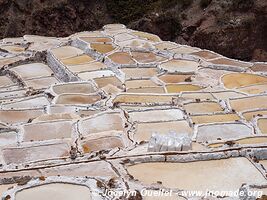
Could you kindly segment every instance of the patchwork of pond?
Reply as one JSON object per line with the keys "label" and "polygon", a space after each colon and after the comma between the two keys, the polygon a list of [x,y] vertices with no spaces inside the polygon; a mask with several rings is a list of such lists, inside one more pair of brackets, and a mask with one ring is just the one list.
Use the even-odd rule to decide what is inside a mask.
{"label": "patchwork of pond", "polygon": [[126,88],[135,88],[148,87],[152,87],[157,86],[157,84],[150,80],[128,80],[130,81],[126,81],[125,84]]}
{"label": "patchwork of pond", "polygon": [[85,186],[71,184],[63,183],[49,183],[51,184],[47,184],[34,187],[26,189],[23,190],[18,192],[15,197],[16,200],[36,200],[34,199],[43,200],[48,200],[46,199],[53,200],[70,200],[77,199],[77,196],[79,200],[89,200],[93,199],[92,195],[89,188]]}
{"label": "patchwork of pond", "polygon": [[27,124],[23,126],[23,141],[29,142],[30,141],[41,141],[45,140],[58,139],[71,138],[72,126],[72,122],[70,121],[56,121],[52,122],[34,123]]}
{"label": "patchwork of pond", "polygon": [[[177,188],[185,190],[196,191],[205,191],[209,190],[218,191],[234,191],[239,189],[243,183],[252,184],[266,184],[266,180],[256,168],[245,158],[240,157],[238,158],[233,158],[217,160],[201,161],[182,163],[155,162],[149,163],[142,163],[130,166],[127,169],[130,174],[136,179],[147,185],[160,181],[164,187],[171,188]],[[222,180],[224,181],[217,181]]]}
{"label": "patchwork of pond", "polygon": [[201,102],[197,103],[192,103],[186,104],[183,106],[187,113],[194,114],[210,113],[219,112],[223,111],[222,107],[217,103],[215,102]]}
{"label": "patchwork of pond", "polygon": [[98,71],[92,71],[80,73],[79,72],[78,77],[82,79],[83,80],[88,80],[96,78],[105,77],[116,76],[116,74],[110,70],[100,70]]}
{"label": "patchwork of pond", "polygon": [[39,77],[51,76],[52,72],[53,73],[51,69],[46,65],[42,63],[30,63],[32,64],[28,64],[17,66],[13,68],[11,68],[11,71],[13,71],[18,74],[24,79],[38,78]]}
{"label": "patchwork of pond", "polygon": [[229,101],[232,108],[237,111],[242,111],[255,109],[260,108],[267,108],[267,103],[266,105],[267,100],[267,96],[251,96],[253,97],[249,97],[238,99],[234,99]]}
{"label": "patchwork of pond", "polygon": [[[267,166],[267,160],[259,160],[259,162],[263,167],[266,172]],[[265,190],[267,189],[265,188],[264,188]]]}
{"label": "patchwork of pond", "polygon": [[4,184],[0,185],[0,196],[1,198],[4,193],[5,192],[10,189],[14,187],[15,186],[17,185],[15,184]]}
{"label": "patchwork of pond", "polygon": [[122,88],[122,82],[115,76],[109,76],[111,77],[95,78],[93,79],[96,83],[99,88],[102,88],[110,84],[111,85],[113,85],[119,88]]}
{"label": "patchwork of pond", "polygon": [[141,94],[119,94],[113,101],[113,103],[117,104],[120,103],[130,104],[139,103],[139,104],[144,103],[158,103],[167,104],[171,104],[172,100],[176,97],[177,99],[177,96],[167,95],[158,95],[154,94],[149,95]]}
{"label": "patchwork of pond", "polygon": [[195,72],[198,68],[199,64],[197,62],[186,60],[170,60],[160,65],[160,69],[161,68],[168,71],[168,72],[175,73],[173,72],[187,74],[191,74],[195,73]]}
{"label": "patchwork of pond", "polygon": [[62,59],[61,62],[65,65],[77,65],[89,63],[90,62],[95,60],[91,57],[87,55],[81,55],[79,56],[72,57],[70,58]]}
{"label": "patchwork of pond", "polygon": [[17,98],[22,98],[26,96],[26,90],[22,89],[23,90],[8,91],[9,90],[5,91],[0,91],[0,101],[12,101],[12,99]]}
{"label": "patchwork of pond", "polygon": [[0,65],[2,66],[10,64],[20,60],[22,58],[18,56],[12,56],[14,57],[2,58],[0,56]]}
{"label": "patchwork of pond", "polygon": [[244,86],[247,86],[255,84],[263,83],[267,83],[267,77],[262,76],[253,74],[241,73],[233,73],[225,75],[222,77],[222,81],[225,87],[229,89],[236,88]]}
{"label": "patchwork of pond", "polygon": [[179,47],[178,46],[176,43],[164,41],[160,43],[154,45],[157,49],[162,50],[167,50],[175,48]]}
{"label": "patchwork of pond", "polygon": [[132,58],[132,57],[129,53],[123,52],[116,52],[108,56],[112,61],[118,64],[135,64],[135,62]]}
{"label": "patchwork of pond", "polygon": [[73,113],[56,113],[54,114],[44,114],[39,116],[32,120],[32,122],[46,122],[50,121],[65,120],[76,120],[80,118],[81,117],[77,114]]}
{"label": "patchwork of pond", "polygon": [[118,176],[111,167],[110,164],[104,161],[96,161],[94,162],[82,163],[71,165],[63,165],[54,167],[46,168],[42,170],[43,174],[47,175],[48,176],[58,176],[58,175],[62,176],[85,177],[85,176],[90,177],[101,177],[114,178],[118,177]]}
{"label": "patchwork of pond", "polygon": [[22,109],[38,107],[44,107],[45,105],[49,105],[50,103],[46,97],[41,96],[39,97],[24,99],[20,99],[11,103],[5,104],[2,105],[2,108],[7,109]]}
{"label": "patchwork of pond", "polygon": [[197,141],[200,142],[212,141],[219,140],[231,139],[241,137],[248,136],[252,134],[252,129],[245,125],[246,124],[238,123],[231,123],[227,124],[218,124],[206,125],[202,125],[198,127],[197,137]]}
{"label": "patchwork of pond", "polygon": [[78,110],[77,109],[75,105],[63,105],[57,104],[59,105],[54,104],[56,105],[51,105],[49,109],[49,113],[53,114],[62,113],[74,113]]}
{"label": "patchwork of pond", "polygon": [[153,110],[138,112],[129,112],[130,118],[133,122],[151,122],[168,121],[177,120],[181,120],[184,118],[183,113],[180,109],[167,109],[165,110]]}
{"label": "patchwork of pond", "polygon": [[27,122],[31,119],[33,119],[43,114],[43,110],[38,110],[40,109],[35,110],[31,110],[29,109],[27,110],[0,110],[0,121],[6,123],[10,124],[18,122]]}
{"label": "patchwork of pond", "polygon": [[112,36],[114,36],[118,34],[125,33],[126,31],[127,30],[119,29],[105,29],[104,32],[109,35]]}
{"label": "patchwork of pond", "polygon": [[267,118],[260,118],[262,119],[258,119],[257,122],[259,128],[261,132],[261,133],[266,134],[267,134]]}
{"label": "patchwork of pond", "polygon": [[267,72],[267,64],[261,63],[256,63],[251,67],[251,71],[252,70],[256,72]]}
{"label": "patchwork of pond", "polygon": [[67,67],[71,72],[76,73],[90,71],[104,70],[107,69],[107,66],[104,64],[100,62],[91,62],[89,63],[76,65],[68,66]]}
{"label": "patchwork of pond", "polygon": [[[235,140],[230,140],[237,144],[244,145],[250,145],[259,144],[263,144],[267,143],[267,137],[263,136],[256,136],[252,137],[247,137]],[[218,148],[223,146],[224,144],[225,146],[225,142],[220,142],[222,143],[217,143],[209,144],[208,146],[212,148]]]}
{"label": "patchwork of pond", "polygon": [[170,84],[166,86],[166,89],[168,93],[179,93],[185,91],[197,91],[203,89],[201,86],[189,84]]}
{"label": "patchwork of pond", "polygon": [[160,122],[156,122],[142,123],[138,123],[137,125],[137,129],[134,135],[134,139],[137,141],[149,141],[153,133],[166,134],[173,132],[178,133],[191,135],[192,134],[192,130],[189,126],[189,125],[186,121],[182,120],[183,121],[178,121]]}
{"label": "patchwork of pond", "polygon": [[232,98],[237,98],[244,97],[247,95],[233,91],[221,91],[219,92],[214,92],[212,93],[214,97],[220,100],[226,100]]}
{"label": "patchwork of pond", "polygon": [[173,53],[180,54],[190,54],[195,52],[199,50],[200,49],[188,46],[183,46],[173,49],[168,50]]}
{"label": "patchwork of pond", "polygon": [[132,52],[132,56],[137,62],[141,63],[145,63],[160,62],[166,60],[166,58],[159,56],[156,55],[150,52]]}
{"label": "patchwork of pond", "polygon": [[122,30],[126,28],[125,25],[121,24],[108,24],[103,27],[105,31],[106,30]]}
{"label": "patchwork of pond", "polygon": [[127,89],[127,92],[132,93],[165,93],[165,91],[163,87],[145,87],[141,88],[133,88]]}
{"label": "patchwork of pond", "polygon": [[120,89],[117,87],[111,84],[107,84],[107,85],[101,88],[104,92],[105,91],[106,94],[110,95],[114,95],[119,93],[122,92],[122,89]]}
{"label": "patchwork of pond", "polygon": [[233,122],[237,120],[240,120],[240,117],[236,114],[215,114],[211,115],[205,115],[191,116],[193,123],[198,124],[203,124],[219,122]]}
{"label": "patchwork of pond", "polygon": [[69,152],[70,146],[66,143],[58,143],[54,144],[50,144],[39,146],[22,147],[12,148],[6,148],[2,150],[3,156],[6,163],[7,164],[24,164],[30,162],[41,160],[47,160],[49,159],[62,157],[69,156]]}
{"label": "patchwork of pond", "polygon": [[191,75],[186,75],[170,74],[165,74],[161,76],[159,76],[159,79],[166,83],[176,83],[185,82],[185,81],[190,79]]}
{"label": "patchwork of pond", "polygon": [[236,66],[240,67],[247,68],[251,66],[250,64],[234,60],[225,58],[217,58],[219,59],[215,59],[211,61],[208,62],[210,62],[217,65],[225,65]]}
{"label": "patchwork of pond", "polygon": [[148,41],[144,39],[139,39],[133,38],[133,39],[121,41],[122,42],[117,42],[118,45],[122,48],[139,49],[137,48],[142,49],[151,49],[153,48],[152,44]]}
{"label": "patchwork of pond", "polygon": [[159,42],[162,40],[156,35],[144,32],[139,31],[135,31],[130,33],[132,34],[142,38],[145,38],[151,41],[155,42]]}
{"label": "patchwork of pond", "polygon": [[55,85],[52,87],[53,90],[57,95],[69,93],[84,93],[86,94],[95,92],[95,90],[92,84],[90,83],[71,83],[67,84]]}
{"label": "patchwork of pond", "polygon": [[157,73],[157,69],[155,68],[122,68],[121,70],[124,74],[125,72],[126,79],[135,78],[133,79],[149,78],[156,75]]}
{"label": "patchwork of pond", "polygon": [[107,44],[95,43],[91,43],[90,46],[92,49],[100,53],[104,54],[112,51],[116,49],[115,48],[112,44]]}
{"label": "patchwork of pond", "polygon": [[220,57],[220,55],[216,53],[211,52],[206,50],[202,50],[197,52],[192,53],[192,55],[194,55],[198,56],[207,60],[216,58]]}
{"label": "patchwork of pond", "polygon": [[113,130],[122,131],[123,129],[123,122],[119,114],[117,113],[105,113],[100,115],[91,117],[92,118],[83,118],[85,119],[81,120],[80,125],[81,133],[85,135],[91,134],[94,133],[109,131]]}
{"label": "patchwork of pond", "polygon": [[17,137],[18,137],[16,132],[15,131],[11,131],[3,132],[1,130],[0,135],[0,146],[6,146],[12,144],[16,144],[17,142]]}
{"label": "patchwork of pond", "polygon": [[0,122],[0,129],[4,129],[8,127],[5,123]]}
{"label": "patchwork of pond", "polygon": [[7,87],[0,87],[0,92],[3,93],[1,92],[6,92],[11,91],[9,92],[22,89],[19,85],[15,84],[16,85],[11,85]]}
{"label": "patchwork of pond", "polygon": [[6,76],[0,76],[0,87],[4,87],[14,84],[11,79]]}
{"label": "patchwork of pond", "polygon": [[101,110],[80,110],[75,113],[77,114],[81,117],[87,117],[97,114],[101,112]]}
{"label": "patchwork of pond", "polygon": [[59,83],[59,80],[54,77],[44,77],[42,78],[38,78],[32,79],[25,81],[25,83],[28,87],[32,87],[32,88],[37,90],[40,89],[45,89],[54,84]]}
{"label": "patchwork of pond", "polygon": [[239,88],[238,90],[245,93],[250,94],[257,94],[266,93],[267,91],[267,83],[263,83],[265,84],[259,84],[243,87]]}
{"label": "patchwork of pond", "polygon": [[261,110],[250,111],[242,113],[243,117],[248,121],[250,121],[254,118],[258,116],[267,115],[267,110],[265,109]]}
{"label": "patchwork of pond", "polygon": [[95,94],[88,95],[84,94],[62,94],[57,97],[56,104],[67,104],[71,105],[80,104],[92,104],[102,99],[101,98],[99,95]]}
{"label": "patchwork of pond", "polygon": [[123,142],[120,137],[112,136],[106,136],[108,137],[96,138],[98,139],[93,139],[86,141],[82,142],[82,146],[84,154],[85,153],[89,153],[93,151],[97,151],[110,149],[117,148],[115,147],[123,148],[124,146]]}
{"label": "patchwork of pond", "polygon": [[74,57],[78,55],[82,55],[83,53],[83,51],[82,50],[75,47],[69,46],[61,46],[63,47],[56,48],[51,50],[51,51],[56,58],[61,59],[72,57]]}
{"label": "patchwork of pond", "polygon": [[116,42],[119,43],[123,41],[126,41],[137,38],[131,34],[124,32],[125,33],[121,33],[114,36]]}
{"label": "patchwork of pond", "polygon": [[5,50],[12,53],[21,53],[26,50],[25,49],[25,48],[21,46],[17,45],[1,45],[0,48],[1,49]]}
{"label": "patchwork of pond", "polygon": [[97,42],[105,43],[112,42],[112,39],[108,37],[80,37],[80,39],[88,43],[92,43]]}
{"label": "patchwork of pond", "polygon": [[[84,199],[95,199],[91,189],[103,190],[100,182],[93,188],[82,177],[96,177],[107,183],[107,186],[113,185],[113,179],[117,189],[124,189],[124,182],[140,192],[143,187],[155,191],[159,188],[170,188],[194,190],[236,190],[244,184],[256,184],[266,187],[267,183],[264,171],[249,155],[254,152],[257,158],[263,158],[264,148],[267,144],[267,84],[266,63],[248,63],[230,59],[210,51],[166,41],[162,41],[157,35],[132,30],[118,24],[106,26],[94,32],[87,31],[60,38],[53,38],[38,36],[25,36],[14,39],[3,39],[0,43],[6,49],[15,53],[1,52],[0,60],[0,78],[0,180],[18,182],[20,186],[8,192],[13,199]],[[191,140],[190,144],[183,144],[177,153],[171,152],[174,148],[169,148],[169,153],[159,153],[150,151],[149,141],[154,133],[164,137],[169,134],[185,135]],[[160,150],[165,151],[165,145],[178,145],[179,141],[162,141]],[[34,52],[47,52],[47,63]],[[31,176],[37,179],[26,183],[22,176]],[[53,177],[42,181],[40,176],[48,177],[55,176],[58,182],[52,182]],[[132,176],[125,175],[126,169]],[[22,181],[12,179],[22,177]],[[164,197],[151,197],[156,200]]]}
{"label": "patchwork of pond", "polygon": [[210,100],[214,99],[214,98],[211,93],[207,92],[183,92],[181,96],[182,98],[187,99],[199,99],[206,100]]}

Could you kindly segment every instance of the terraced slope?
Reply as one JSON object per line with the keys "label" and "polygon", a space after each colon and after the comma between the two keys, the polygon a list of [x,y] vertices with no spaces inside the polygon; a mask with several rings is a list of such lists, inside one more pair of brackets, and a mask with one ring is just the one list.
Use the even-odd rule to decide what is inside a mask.
{"label": "terraced slope", "polygon": [[[123,199],[150,199],[149,194],[165,188],[165,193],[174,192],[172,198],[190,199],[185,191],[230,191],[243,190],[247,196],[251,190],[265,193],[267,184],[266,176],[267,144],[266,130],[267,108],[267,63],[256,63],[233,60],[211,51],[161,40],[158,36],[151,34],[128,29],[122,24],[108,24],[98,31],[77,33],[66,38],[57,38],[29,35],[19,38],[5,38],[0,43],[0,150],[0,191],[4,199],[20,200],[29,199],[109,199],[117,197]],[[169,143],[167,144],[157,143],[157,150],[151,148],[151,138],[156,133],[167,138],[173,131],[178,138],[182,135],[189,139],[189,145]],[[215,198],[220,195],[211,192]],[[206,194],[202,193],[197,199]]]}

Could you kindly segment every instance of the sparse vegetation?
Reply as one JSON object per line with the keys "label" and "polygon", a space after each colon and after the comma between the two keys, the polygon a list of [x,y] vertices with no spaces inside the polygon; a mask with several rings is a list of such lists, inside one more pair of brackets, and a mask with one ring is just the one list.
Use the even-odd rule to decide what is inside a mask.
{"label": "sparse vegetation", "polygon": [[232,0],[232,6],[233,10],[244,11],[248,11],[250,9],[254,6],[254,0]]}
{"label": "sparse vegetation", "polygon": [[208,7],[212,1],[213,0],[201,0],[200,3],[200,7],[203,9]]}
{"label": "sparse vegetation", "polygon": [[118,22],[127,24],[128,23],[133,20],[140,18],[150,10],[151,10],[151,7],[149,5],[153,2],[155,1],[151,0],[145,0],[147,1],[139,0],[107,0],[106,3],[108,11],[109,11],[114,19]]}
{"label": "sparse vegetation", "polygon": [[220,26],[225,26],[229,25],[230,19],[231,21],[231,16],[228,14],[219,14],[216,19],[217,20],[217,24]]}
{"label": "sparse vegetation", "polygon": [[[0,37],[20,37],[26,34],[66,37],[76,32],[85,31],[96,30],[100,29],[103,25],[113,23],[121,23],[132,29],[143,31],[156,34],[163,40],[172,40],[181,43],[196,46],[213,50],[233,58],[244,59],[249,59],[259,54],[261,61],[266,61],[265,54],[266,50],[265,33],[265,17],[266,9],[265,4],[266,0],[158,0],[104,0],[76,1],[62,0],[58,1],[46,0],[0,0]],[[263,49],[264,53],[256,51],[258,49]],[[233,49],[234,44],[239,47]],[[239,37],[239,32],[244,34]],[[205,40],[208,36],[209,40]],[[228,43],[230,37],[231,41]]]}
{"label": "sparse vegetation", "polygon": [[166,13],[167,14],[163,14],[161,17],[157,18],[156,22],[155,23],[159,25],[162,28],[161,33],[165,33],[169,35],[170,38],[168,39],[172,40],[180,34],[182,30],[182,25],[181,25],[179,16],[177,16]]}
{"label": "sparse vegetation", "polygon": [[193,1],[194,0],[160,0],[157,2],[160,2],[161,7],[164,8],[164,9],[173,7],[178,6],[184,9],[191,5]]}
{"label": "sparse vegetation", "polygon": [[131,21],[137,20],[147,14],[151,11],[156,11],[154,10],[160,11],[175,7],[182,9],[184,9],[190,6],[193,1],[194,0],[148,0],[144,1],[140,0],[107,0],[106,2],[107,8],[110,12],[113,18],[118,21],[118,22],[127,24]]}
{"label": "sparse vegetation", "polygon": [[181,16],[182,19],[185,20],[187,19],[187,15],[184,13],[182,13]]}

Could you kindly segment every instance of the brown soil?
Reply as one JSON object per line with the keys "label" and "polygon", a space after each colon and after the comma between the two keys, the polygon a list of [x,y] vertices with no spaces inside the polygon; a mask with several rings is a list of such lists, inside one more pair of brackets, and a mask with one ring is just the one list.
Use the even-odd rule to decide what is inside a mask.
{"label": "brown soil", "polygon": [[66,36],[79,31],[92,30],[100,29],[104,25],[108,23],[123,23],[131,28],[157,34],[164,40],[170,40],[215,51],[226,56],[243,60],[248,60],[267,61],[267,42],[265,35],[267,28],[266,17],[267,19],[267,1],[263,0],[227,0],[223,1],[215,0],[208,1],[200,0],[149,0],[145,1],[139,0],[93,0],[89,1],[83,0],[78,1],[66,0],[60,0],[56,1],[48,0],[0,0],[0,38],[21,36],[27,34],[34,34],[50,36]]}

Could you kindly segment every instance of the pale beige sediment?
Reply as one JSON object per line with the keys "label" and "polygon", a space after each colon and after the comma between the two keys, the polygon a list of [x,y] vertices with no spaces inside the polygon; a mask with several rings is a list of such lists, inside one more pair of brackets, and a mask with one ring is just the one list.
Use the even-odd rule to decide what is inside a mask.
{"label": "pale beige sediment", "polygon": [[225,87],[229,89],[252,85],[254,84],[267,83],[267,77],[262,76],[253,74],[241,73],[231,73],[233,74],[228,74],[223,76],[222,79],[222,81]]}
{"label": "pale beige sediment", "polygon": [[26,189],[21,191],[16,194],[16,200],[31,200],[35,199],[44,200],[50,199],[51,200],[72,200],[78,197],[79,199],[80,200],[88,200],[92,199],[92,195],[89,188],[85,186],[71,184],[55,183],[50,183],[52,184],[47,184],[31,188]]}
{"label": "pale beige sediment", "polygon": [[153,133],[163,134],[167,134],[171,132],[174,132],[178,134],[186,134],[190,135],[192,134],[192,130],[189,126],[189,124],[185,121],[171,121],[169,122],[158,122],[142,123],[138,123],[137,126],[137,130],[135,134],[134,135],[134,139],[137,141],[148,141],[151,137]]}
{"label": "pale beige sediment", "polygon": [[242,111],[255,109],[260,108],[267,108],[267,103],[266,105],[267,97],[267,96],[253,96],[244,98],[238,99],[236,99],[230,100],[230,104],[233,109],[237,111]]}
{"label": "pale beige sediment", "polygon": [[93,58],[87,55],[82,55],[78,56],[69,58],[63,59],[60,61],[65,65],[74,65],[85,64],[90,62],[94,60]]}
{"label": "pale beige sediment", "polygon": [[219,112],[223,111],[223,110],[219,104],[215,102],[201,102],[199,103],[191,103],[184,105],[184,109],[185,109],[187,113],[193,114],[210,113]]}
{"label": "pale beige sediment", "polygon": [[122,68],[121,71],[125,73],[126,77],[126,79],[133,78],[141,79],[142,78],[148,77],[152,77],[156,75],[157,73],[157,69],[155,68]]}
{"label": "pale beige sediment", "polygon": [[[208,190],[223,191],[234,191],[238,189],[243,183],[256,184],[266,184],[266,180],[256,168],[245,158],[232,158],[228,159],[217,160],[207,161],[202,161],[183,163],[163,163],[165,162],[144,163],[138,164],[128,167],[128,172],[136,179],[137,179],[143,183],[148,184],[156,183],[157,181],[161,181],[164,186],[170,188],[177,188],[187,190],[195,190],[204,191]],[[231,175],[235,174],[235,176]],[[217,181],[222,180],[224,181]]]}
{"label": "pale beige sediment", "polygon": [[261,133],[266,134],[267,134],[267,118],[260,118],[259,120],[258,118],[257,124],[261,132]]}
{"label": "pale beige sediment", "polygon": [[193,116],[191,117],[193,122],[193,123],[200,124],[210,123],[219,122],[233,122],[237,120],[240,120],[240,117],[236,114],[216,114],[212,115],[205,115]]}
{"label": "pale beige sediment", "polygon": [[170,84],[166,86],[166,89],[168,93],[178,93],[186,91],[198,91],[204,88],[201,87],[201,86],[189,84]]}
{"label": "pale beige sediment", "polygon": [[263,115],[267,115],[267,110],[254,110],[256,111],[251,111],[245,112],[242,114],[247,121],[250,121],[255,117]]}

